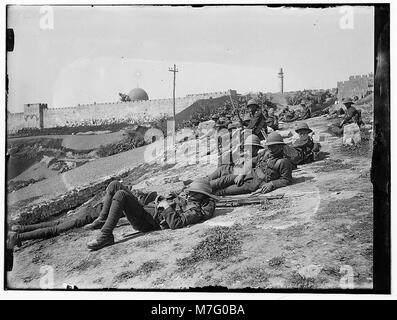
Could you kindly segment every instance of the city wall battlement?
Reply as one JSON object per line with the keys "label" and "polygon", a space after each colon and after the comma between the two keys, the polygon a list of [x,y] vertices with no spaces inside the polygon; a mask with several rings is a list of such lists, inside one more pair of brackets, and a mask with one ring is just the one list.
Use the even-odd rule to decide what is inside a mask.
{"label": "city wall battlement", "polygon": [[[24,113],[7,113],[7,132],[12,133],[24,128],[45,128],[92,123],[99,123],[104,120],[113,121],[119,121],[125,119],[140,121],[150,121],[165,115],[172,115],[173,109],[173,99],[152,99],[154,100],[137,101],[84,104],[71,107],[48,108],[46,104],[41,103],[37,104],[24,104]],[[192,94],[175,99],[175,104],[176,114],[182,111],[194,103],[199,100],[216,98],[230,94],[237,94],[234,90],[197,94]]]}
{"label": "city wall battlement", "polygon": [[369,91],[373,90],[374,75],[371,73],[367,75],[359,75],[349,76],[349,80],[337,82],[338,96],[338,100],[342,100],[342,99],[350,97],[357,96],[361,98]]}

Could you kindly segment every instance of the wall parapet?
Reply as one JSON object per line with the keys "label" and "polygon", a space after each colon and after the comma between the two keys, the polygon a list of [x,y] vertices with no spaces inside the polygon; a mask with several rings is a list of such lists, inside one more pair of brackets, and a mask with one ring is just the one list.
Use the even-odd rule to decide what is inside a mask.
{"label": "wall parapet", "polygon": [[374,78],[373,80],[373,73],[362,75],[355,75],[349,76],[349,80],[343,81],[338,81],[337,83],[338,95],[338,99],[341,100],[345,98],[355,96],[362,97],[372,90]]}
{"label": "wall parapet", "polygon": [[[87,104],[81,104],[74,106],[58,107],[48,108],[46,104],[26,104],[24,107],[24,112],[19,115],[15,114],[9,113],[7,118],[7,131],[13,131],[28,127],[39,128],[46,128],[76,124],[77,122],[94,124],[103,121],[113,121],[129,119],[135,119],[139,121],[148,117],[157,117],[161,114],[168,115],[172,113],[172,108],[173,98],[166,98],[164,99],[158,99],[138,101],[124,101],[106,102]],[[179,113],[199,100],[221,97],[231,93],[236,93],[236,90],[222,91],[182,96],[175,99],[176,105],[176,111]],[[163,112],[167,110],[170,112]]]}

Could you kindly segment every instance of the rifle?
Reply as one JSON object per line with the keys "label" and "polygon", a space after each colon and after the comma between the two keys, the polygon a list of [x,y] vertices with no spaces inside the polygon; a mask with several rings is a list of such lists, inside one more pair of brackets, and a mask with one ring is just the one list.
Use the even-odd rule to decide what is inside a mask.
{"label": "rifle", "polygon": [[231,103],[231,104],[233,108],[233,109],[237,115],[239,119],[240,125],[241,123],[242,128],[244,128],[244,123],[241,117],[240,113],[236,107],[235,106],[231,95],[229,92],[229,96]]}
{"label": "rifle", "polygon": [[268,203],[266,202],[270,200],[281,199],[284,197],[284,194],[280,194],[278,195],[264,196],[260,196],[243,198],[239,197],[240,198],[232,197],[226,198],[226,197],[220,200],[216,203],[216,207],[236,207],[248,205],[263,204]]}

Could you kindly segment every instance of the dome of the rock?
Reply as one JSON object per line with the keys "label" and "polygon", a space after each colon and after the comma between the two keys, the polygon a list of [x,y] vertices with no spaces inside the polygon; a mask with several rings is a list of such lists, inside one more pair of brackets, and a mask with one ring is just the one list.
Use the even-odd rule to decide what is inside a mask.
{"label": "dome of the rock", "polygon": [[148,93],[147,95],[146,91],[140,88],[133,88],[128,94],[129,98],[130,96],[131,101],[136,101],[149,100]]}

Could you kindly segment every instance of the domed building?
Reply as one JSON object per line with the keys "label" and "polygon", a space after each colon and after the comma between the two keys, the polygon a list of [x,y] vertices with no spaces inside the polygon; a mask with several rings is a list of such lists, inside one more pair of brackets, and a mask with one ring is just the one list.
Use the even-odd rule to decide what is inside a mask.
{"label": "domed building", "polygon": [[133,88],[128,94],[129,98],[130,96],[131,101],[142,101],[149,100],[148,93],[147,95],[146,91],[140,88]]}

